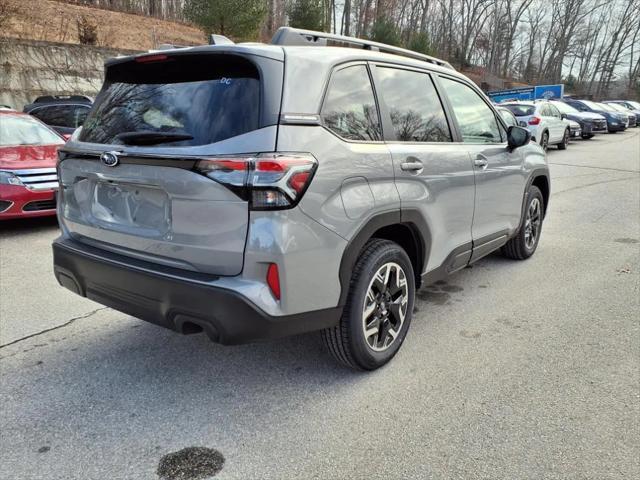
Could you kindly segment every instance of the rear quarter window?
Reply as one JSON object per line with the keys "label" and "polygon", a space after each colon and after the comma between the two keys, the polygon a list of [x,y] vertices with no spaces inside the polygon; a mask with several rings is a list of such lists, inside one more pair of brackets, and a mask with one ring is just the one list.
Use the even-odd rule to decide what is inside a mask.
{"label": "rear quarter window", "polygon": [[185,140],[160,142],[161,146],[193,146],[213,143],[252,131],[259,128],[260,110],[260,78],[258,70],[250,61],[235,55],[176,55],[157,62],[144,63],[133,61],[113,65],[108,69],[105,84],[85,122],[80,141],[109,144],[121,144],[126,137],[138,133],[156,133],[192,137]]}

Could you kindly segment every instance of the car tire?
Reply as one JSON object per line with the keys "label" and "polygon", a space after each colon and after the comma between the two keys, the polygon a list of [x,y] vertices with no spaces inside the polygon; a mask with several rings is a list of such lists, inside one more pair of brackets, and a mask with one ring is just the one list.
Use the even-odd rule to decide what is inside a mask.
{"label": "car tire", "polygon": [[[329,351],[336,360],[349,367],[360,370],[374,370],[387,363],[399,350],[405,338],[411,322],[415,295],[415,279],[412,264],[406,252],[397,244],[389,240],[371,239],[365,245],[356,262],[351,279],[346,303],[339,324],[322,331],[323,340]],[[366,330],[378,332],[367,336]]]}
{"label": "car tire", "polygon": [[540,145],[545,152],[548,150],[549,142],[549,134],[546,130],[542,135],[541,138]]}
{"label": "car tire", "polygon": [[529,188],[526,195],[526,201],[522,223],[516,235],[507,242],[502,248],[502,254],[511,259],[522,260],[529,258],[534,254],[537,248],[541,234],[545,208],[543,195],[537,187],[532,185]]}
{"label": "car tire", "polygon": [[594,135],[592,134],[583,134],[582,137],[583,140],[589,140],[589,139],[593,138]]}
{"label": "car tire", "polygon": [[562,141],[558,144],[558,149],[561,150],[566,150],[570,140],[570,131],[569,129],[565,129],[565,130]]}

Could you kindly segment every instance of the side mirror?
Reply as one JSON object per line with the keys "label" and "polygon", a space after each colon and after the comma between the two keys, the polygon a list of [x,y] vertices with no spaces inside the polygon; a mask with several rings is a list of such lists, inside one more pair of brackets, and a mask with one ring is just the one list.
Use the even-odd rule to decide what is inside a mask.
{"label": "side mirror", "polygon": [[567,119],[567,115],[565,113],[561,113],[561,119]]}
{"label": "side mirror", "polygon": [[526,129],[521,127],[515,126],[510,126],[507,131],[507,135],[508,145],[511,149],[515,149],[523,146],[529,143],[531,137],[531,133]]}

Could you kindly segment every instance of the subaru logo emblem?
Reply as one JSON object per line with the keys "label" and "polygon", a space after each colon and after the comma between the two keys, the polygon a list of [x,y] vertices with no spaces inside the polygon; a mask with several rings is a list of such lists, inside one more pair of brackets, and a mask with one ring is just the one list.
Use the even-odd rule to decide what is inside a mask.
{"label": "subaru logo emblem", "polygon": [[100,159],[104,165],[111,167],[115,167],[119,162],[118,154],[119,153],[111,151],[113,152],[103,152],[100,157]]}

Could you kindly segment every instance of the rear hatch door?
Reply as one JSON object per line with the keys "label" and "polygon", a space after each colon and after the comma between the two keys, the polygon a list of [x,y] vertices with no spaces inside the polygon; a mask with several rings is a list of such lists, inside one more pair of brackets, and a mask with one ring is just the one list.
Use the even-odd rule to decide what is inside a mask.
{"label": "rear hatch door", "polygon": [[248,225],[249,205],[242,195],[197,171],[198,160],[210,158],[232,158],[236,155],[274,150],[282,75],[282,62],[276,59],[227,52],[220,53],[162,54],[139,57],[118,62],[107,68],[105,84],[80,133],[62,151],[59,166],[61,185],[60,215],[63,224],[72,237],[93,246],[166,266],[216,275],[236,275],[241,272]]}

